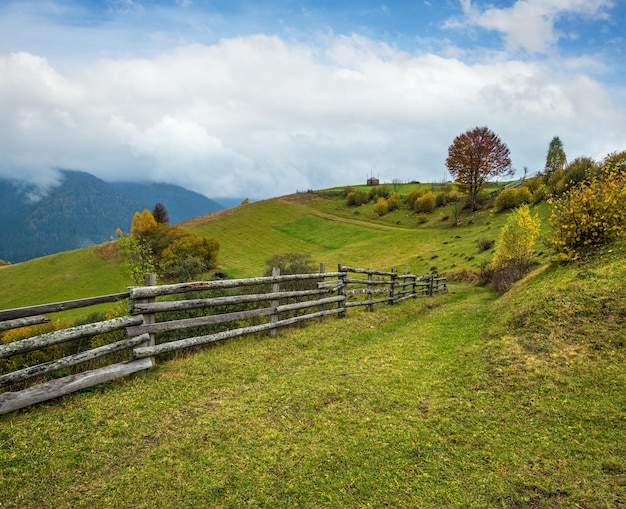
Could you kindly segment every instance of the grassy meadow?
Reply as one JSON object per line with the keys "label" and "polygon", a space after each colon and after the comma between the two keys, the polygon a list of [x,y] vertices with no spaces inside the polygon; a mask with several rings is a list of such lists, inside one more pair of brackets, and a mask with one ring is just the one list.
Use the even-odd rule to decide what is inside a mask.
{"label": "grassy meadow", "polygon": [[[621,242],[578,264],[551,265],[546,254],[538,256],[538,268],[504,295],[467,283],[450,283],[448,295],[377,307],[373,313],[351,309],[347,317],[282,331],[275,337],[261,336],[233,339],[159,365],[153,370],[0,418],[0,508],[224,507],[579,508],[618,508],[626,505],[626,339],[624,323],[626,304],[626,243]],[[507,216],[488,209],[474,214],[464,211],[457,228],[435,212],[421,225],[412,217],[375,217],[372,205],[348,209],[341,198],[306,195],[255,203],[190,221],[185,228],[220,239],[220,269],[238,277],[260,275],[269,256],[289,251],[306,252],[332,270],[335,263],[380,269],[408,267],[411,272],[476,270],[494,254],[477,248],[478,238],[495,239]],[[120,291],[129,284],[110,250],[102,246],[35,260],[0,269],[0,308]],[[67,282],[50,284],[54,270]],[[550,213],[544,204],[535,210],[544,218]]]}

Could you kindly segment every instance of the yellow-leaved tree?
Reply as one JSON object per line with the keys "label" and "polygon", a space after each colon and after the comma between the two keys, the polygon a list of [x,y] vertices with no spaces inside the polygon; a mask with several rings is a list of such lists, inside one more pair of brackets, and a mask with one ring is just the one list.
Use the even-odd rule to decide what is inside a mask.
{"label": "yellow-leaved tree", "polygon": [[157,227],[157,222],[154,217],[152,213],[148,210],[144,209],[142,213],[136,212],[133,217],[131,228],[131,235],[134,237],[140,237],[148,231],[153,228]]}
{"label": "yellow-leaved tree", "polygon": [[506,291],[512,283],[524,276],[531,266],[535,243],[539,234],[540,220],[537,215],[532,216],[528,205],[523,205],[513,212],[504,226],[496,243],[494,258],[491,265],[491,279],[497,291]]}

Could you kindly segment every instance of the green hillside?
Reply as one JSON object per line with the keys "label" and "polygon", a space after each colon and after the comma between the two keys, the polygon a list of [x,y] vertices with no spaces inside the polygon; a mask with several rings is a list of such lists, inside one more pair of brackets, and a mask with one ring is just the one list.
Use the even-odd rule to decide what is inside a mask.
{"label": "green hillside", "polygon": [[[325,262],[328,270],[334,270],[338,264],[387,270],[394,268],[420,274],[436,271],[447,273],[466,267],[478,272],[481,263],[491,261],[493,251],[480,251],[476,240],[485,238],[496,241],[500,226],[506,221],[507,213],[496,213],[491,209],[474,212],[462,211],[460,224],[454,227],[451,218],[442,221],[441,215],[450,216],[450,206],[436,209],[424,224],[419,223],[414,214],[407,211],[396,211],[380,218],[374,212],[373,204],[349,208],[342,197],[305,193],[253,203],[200,217],[183,224],[185,228],[199,235],[217,238],[220,244],[219,269],[235,277],[254,277],[263,273],[266,261],[274,255],[289,252],[309,253],[316,262]],[[107,244],[56,254],[0,268],[0,309],[120,292],[133,283],[116,257],[112,244]],[[547,204],[541,204],[536,211],[544,218],[548,213]]]}
{"label": "green hillside", "polygon": [[[626,501],[626,340],[626,242],[619,242],[573,264],[550,265],[547,254],[537,255],[538,268],[501,297],[486,287],[452,281],[449,294],[347,313],[347,317],[282,331],[275,337],[242,337],[160,364],[154,370],[0,418],[0,507],[40,508],[177,507],[294,507],[503,508],[622,507]],[[348,209],[340,197],[321,197],[312,193],[264,201],[196,219],[184,226],[194,232],[220,239],[220,269],[237,276],[259,276],[268,257],[286,251],[306,252],[332,270],[334,263],[376,268],[407,267],[413,272],[475,270],[494,253],[478,249],[478,238],[495,239],[507,216],[492,211],[464,212],[457,227],[435,211],[424,224],[401,212],[377,218],[371,205]],[[1,307],[120,291],[128,284],[107,245],[71,252],[0,269]],[[535,210],[545,219],[549,209],[544,204]]]}

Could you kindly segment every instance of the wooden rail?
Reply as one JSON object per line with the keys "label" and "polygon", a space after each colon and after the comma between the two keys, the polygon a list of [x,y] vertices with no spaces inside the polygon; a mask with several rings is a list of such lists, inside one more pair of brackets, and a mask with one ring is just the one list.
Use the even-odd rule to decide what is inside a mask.
{"label": "wooden rail", "polygon": [[[0,415],[152,367],[156,356],[183,349],[204,345],[234,337],[265,332],[274,334],[277,329],[313,319],[321,320],[330,316],[344,317],[348,308],[363,306],[371,312],[376,304],[393,304],[409,298],[430,296],[447,291],[447,282],[444,276],[400,274],[395,271],[380,271],[339,265],[337,272],[325,272],[323,263],[318,273],[282,275],[275,269],[272,276],[253,278],[156,285],[153,275],[147,276],[145,286],[129,287],[127,292],[109,295],[0,311],[0,341],[3,331],[50,322],[46,314],[128,299],[128,315],[99,322],[56,330],[0,345],[0,388],[9,387],[7,391],[0,394]],[[75,349],[87,340],[89,347],[44,360],[6,372],[2,372],[2,361],[20,355],[25,358],[32,352],[42,352],[49,356],[51,350]],[[12,391],[10,387],[33,379],[37,385]],[[234,295],[201,295],[197,298],[189,298],[201,292],[235,292]],[[106,334],[107,344],[90,345],[95,338],[102,338]],[[104,364],[95,369],[79,370],[95,362]],[[126,360],[120,362],[119,355],[125,351]],[[106,361],[115,353],[117,360]],[[245,288],[257,288],[252,293]],[[48,379],[63,374],[62,378]],[[200,316],[183,316],[190,313]]]}

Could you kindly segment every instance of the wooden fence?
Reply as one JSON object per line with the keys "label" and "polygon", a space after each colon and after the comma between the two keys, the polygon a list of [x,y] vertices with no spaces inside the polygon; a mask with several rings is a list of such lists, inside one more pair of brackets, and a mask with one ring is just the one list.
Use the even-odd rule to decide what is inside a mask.
{"label": "wooden fence", "polygon": [[[0,391],[0,415],[153,367],[155,356],[243,335],[266,332],[274,335],[279,328],[314,319],[320,320],[333,315],[344,317],[349,307],[362,306],[371,312],[376,304],[393,304],[406,299],[447,292],[447,282],[444,276],[399,274],[394,270],[388,272],[339,266],[337,272],[326,272],[322,263],[319,273],[282,275],[275,268],[272,276],[244,279],[215,280],[157,286],[154,275],[146,275],[145,286],[130,287],[127,292],[84,299],[0,311],[0,340],[3,331],[51,322],[45,315],[128,299],[128,315],[53,331],[0,345]],[[4,359],[16,359],[20,369],[6,370],[2,363]],[[58,357],[41,362],[41,355]]]}

